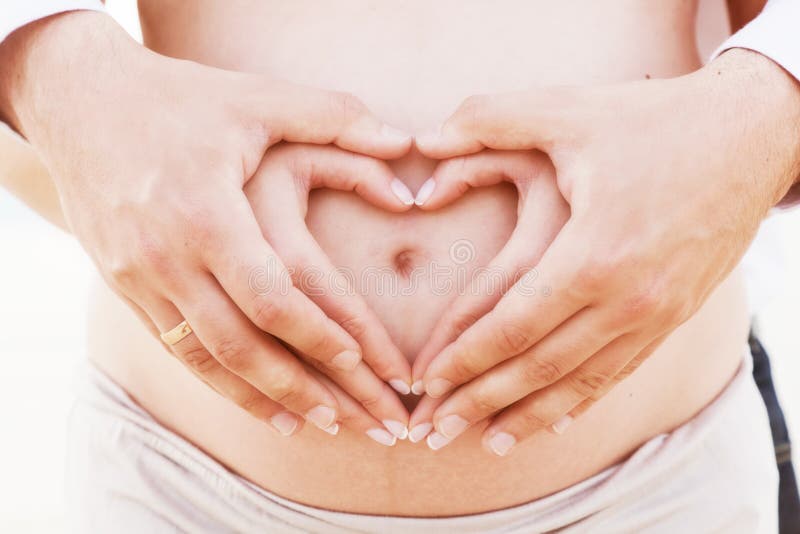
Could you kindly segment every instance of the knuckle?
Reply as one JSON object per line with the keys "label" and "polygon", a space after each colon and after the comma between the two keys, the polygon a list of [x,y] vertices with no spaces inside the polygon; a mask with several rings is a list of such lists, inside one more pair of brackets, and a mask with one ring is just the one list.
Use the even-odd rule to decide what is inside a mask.
{"label": "knuckle", "polygon": [[211,352],[215,357],[219,363],[228,369],[236,373],[246,371],[249,366],[250,359],[249,352],[245,344],[240,341],[233,339],[225,339],[218,342],[211,347]]}
{"label": "knuckle", "polygon": [[584,293],[595,294],[601,293],[609,284],[618,268],[615,262],[609,259],[595,259],[587,262],[578,270],[575,276],[576,283],[580,292]]}
{"label": "knuckle", "polygon": [[364,337],[367,332],[367,323],[360,317],[350,315],[339,321],[340,326],[355,339],[360,339]]}
{"label": "knuckle", "polygon": [[186,366],[193,370],[201,375],[204,375],[211,371],[218,363],[217,361],[205,347],[197,346],[186,350],[179,352],[179,356]]}
{"label": "knuckle", "polygon": [[472,353],[466,352],[462,352],[456,354],[451,361],[451,369],[454,374],[462,379],[468,379],[480,375],[483,371],[485,365],[482,365],[479,357]]}
{"label": "knuckle", "polygon": [[366,112],[366,108],[359,98],[347,92],[332,92],[329,97],[329,104],[332,116],[336,121],[347,124],[352,122],[361,116]]}
{"label": "knuckle", "polygon": [[550,423],[545,417],[538,413],[535,406],[532,406],[521,413],[521,418],[524,423],[525,428],[529,430],[543,428],[547,427]]}
{"label": "knuckle", "polygon": [[499,411],[502,407],[493,394],[484,387],[479,387],[477,390],[467,396],[467,399],[474,413],[485,414],[491,414]]}
{"label": "knuckle", "polygon": [[238,395],[234,400],[234,401],[239,407],[252,414],[261,414],[266,399],[263,394],[254,389],[248,389],[248,390]]}
{"label": "knuckle", "polygon": [[285,318],[286,313],[285,306],[275,294],[268,296],[259,295],[255,299],[253,313],[253,318],[256,325],[263,329],[268,329],[272,324],[281,323]]}
{"label": "knuckle", "polygon": [[582,398],[590,397],[596,392],[602,389],[609,382],[609,377],[602,373],[593,371],[586,370],[586,371],[575,371],[570,378],[570,384],[574,391]]}
{"label": "knuckle", "polygon": [[479,316],[477,314],[467,311],[462,311],[455,314],[448,326],[449,332],[453,338],[455,338],[472,326],[479,320]]}
{"label": "knuckle", "polygon": [[560,379],[564,375],[559,366],[553,361],[533,357],[528,359],[522,369],[522,377],[523,381],[535,390],[553,383]]}
{"label": "knuckle", "polygon": [[277,402],[284,405],[291,404],[296,400],[300,378],[297,371],[285,366],[275,366],[271,371],[268,378],[270,394],[270,397]]}
{"label": "knuckle", "polygon": [[531,344],[532,338],[532,334],[527,328],[512,321],[504,321],[496,328],[495,337],[496,346],[505,354],[514,355],[518,354],[528,348]]}

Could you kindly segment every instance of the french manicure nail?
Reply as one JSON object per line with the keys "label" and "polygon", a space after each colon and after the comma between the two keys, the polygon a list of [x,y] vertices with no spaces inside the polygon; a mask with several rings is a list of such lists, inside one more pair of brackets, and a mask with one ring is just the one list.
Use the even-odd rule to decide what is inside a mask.
{"label": "french manicure nail", "polygon": [[468,421],[456,414],[452,414],[444,417],[439,420],[437,427],[438,432],[447,438],[451,440],[453,439],[463,432],[468,427]]}
{"label": "french manicure nail", "polygon": [[498,432],[489,439],[489,446],[494,453],[499,456],[505,456],[514,447],[516,440],[513,435],[503,432]]}
{"label": "french manicure nail", "polygon": [[372,428],[374,429],[367,430],[366,433],[370,438],[379,443],[386,446],[394,446],[397,438],[385,430],[378,428]]}
{"label": "french manicure nail", "polygon": [[573,420],[573,417],[569,415],[565,415],[557,421],[551,425],[552,430],[557,434],[563,434],[565,430],[569,427]]}
{"label": "french manicure nail", "polygon": [[331,362],[333,366],[341,370],[348,371],[354,370],[361,360],[361,356],[357,352],[350,350],[345,350],[334,357]]}
{"label": "french manicure nail", "polygon": [[422,423],[415,426],[409,431],[408,438],[410,442],[415,443],[419,442],[423,439],[429,434],[433,427],[432,423]]}
{"label": "french manicure nail", "polygon": [[437,378],[428,383],[425,389],[427,394],[432,397],[436,398],[441,396],[448,392],[454,386],[450,381],[445,379]]}
{"label": "french manicure nail", "polygon": [[431,196],[435,188],[436,184],[435,180],[432,178],[428,178],[423,184],[418,191],[415,200],[415,204],[418,206],[422,206]]}
{"label": "french manicure nail", "polygon": [[339,429],[339,425],[338,424],[334,424],[326,428],[323,428],[322,430],[332,435],[336,435],[338,433]]}
{"label": "french manicure nail", "polygon": [[425,389],[424,384],[422,380],[417,380],[412,384],[411,388],[411,392],[416,395],[421,395],[425,393]]}
{"label": "french manicure nail", "polygon": [[289,436],[293,434],[298,425],[298,420],[296,416],[288,412],[280,412],[272,417],[270,420],[271,424],[278,430],[278,432],[284,436]]}
{"label": "french manicure nail", "polygon": [[403,182],[396,178],[391,181],[390,187],[392,191],[404,204],[408,206],[414,204],[414,196],[408,188]]}
{"label": "french manicure nail", "polygon": [[320,405],[310,409],[306,415],[306,419],[310,420],[314,425],[323,430],[326,430],[334,424],[336,415],[335,410],[326,406]]}
{"label": "french manicure nail", "polygon": [[408,435],[408,430],[406,426],[399,421],[393,420],[382,420],[384,426],[396,437],[401,440],[405,439]]}
{"label": "french manicure nail", "polygon": [[382,124],[380,132],[382,137],[388,140],[393,142],[400,143],[409,140],[411,136],[408,134],[398,129],[393,127],[386,124]]}
{"label": "french manicure nail", "polygon": [[426,441],[429,448],[435,451],[443,447],[448,444],[451,440],[444,436],[436,432],[432,432],[434,433],[429,434]]}
{"label": "french manicure nail", "polygon": [[402,395],[406,395],[410,393],[411,389],[408,384],[404,381],[400,379],[391,379],[388,383],[393,389]]}

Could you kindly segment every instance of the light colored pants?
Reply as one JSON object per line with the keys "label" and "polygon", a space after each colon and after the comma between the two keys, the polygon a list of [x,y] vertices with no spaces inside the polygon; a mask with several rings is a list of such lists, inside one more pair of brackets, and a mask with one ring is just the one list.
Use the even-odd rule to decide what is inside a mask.
{"label": "light colored pants", "polygon": [[361,515],[322,510],[292,502],[257,487],[230,472],[199,449],[163,427],[134,403],[120,387],[96,369],[87,369],[70,424],[68,489],[75,532],[85,533],[260,532],[278,533],[315,532],[325,533],[352,532],[400,533],[444,532],[529,533],[554,531],[574,533],[674,532],[777,533],[777,473],[767,414],[751,375],[749,352],[736,376],[719,397],[694,418],[671,433],[653,437],[625,461],[567,489],[526,504],[494,512],[449,518],[411,518]]}

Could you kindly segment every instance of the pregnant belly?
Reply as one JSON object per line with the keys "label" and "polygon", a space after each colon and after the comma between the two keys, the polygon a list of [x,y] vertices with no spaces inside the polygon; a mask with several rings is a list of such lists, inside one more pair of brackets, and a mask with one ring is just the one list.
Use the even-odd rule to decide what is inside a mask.
{"label": "pregnant belly", "polygon": [[[89,342],[91,358],[159,420],[244,477],[287,498],[325,508],[366,513],[408,515],[451,515],[493,510],[532,500],[582,480],[621,459],[650,437],[676,427],[703,408],[725,385],[739,364],[748,326],[739,273],[733,272],[692,319],[679,328],[649,360],[561,436],[542,433],[519,445],[508,458],[493,458],[480,447],[480,425],[437,453],[405,441],[387,449],[344,429],[335,438],[309,427],[290,439],[280,438],[207,388],[164,351],[120,301],[98,281],[94,291]],[[509,0],[501,3],[407,1],[400,10],[391,2],[215,2],[170,0],[162,2],[140,1],[146,40],[159,51],[227,68],[261,72],[317,86],[356,92],[381,118],[410,131],[435,125],[469,93],[503,91],[538,84],[589,83],[680,74],[696,67],[698,60],[691,41],[691,1],[652,3],[614,0],[587,3]],[[401,216],[383,213],[346,194],[323,191],[312,197],[307,224],[335,263],[357,274],[365,297],[401,349],[412,359],[454,294],[459,277],[488,262],[504,243],[515,224],[516,196],[509,186],[473,191],[451,207],[431,215],[415,210]],[[414,190],[428,177],[435,163],[413,154],[391,165]],[[431,266],[443,267],[442,287],[433,281]]]}

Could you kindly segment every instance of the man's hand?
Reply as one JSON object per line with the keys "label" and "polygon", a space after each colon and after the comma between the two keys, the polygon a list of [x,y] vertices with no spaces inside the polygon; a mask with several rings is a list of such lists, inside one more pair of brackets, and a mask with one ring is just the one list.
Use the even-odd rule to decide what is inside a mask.
{"label": "man's hand", "polygon": [[[419,149],[428,157],[449,158],[490,148],[512,150],[540,149],[549,155],[556,169],[558,187],[572,209],[569,220],[534,269],[535,277],[524,277],[487,313],[456,304],[431,339],[458,338],[440,350],[423,374],[425,392],[436,398],[450,395],[431,415],[437,432],[433,443],[440,447],[478,421],[493,418],[484,435],[485,447],[504,456],[518,441],[545,427],[561,433],[569,422],[648,357],[671,331],[689,318],[739,261],[769,209],[785,194],[800,171],[800,91],[795,81],[769,60],[750,52],[735,49],[694,74],[674,79],[633,82],[610,87],[549,89],[468,99],[439,131],[417,138]],[[465,184],[446,181],[428,186],[429,202],[448,197]],[[518,266],[530,259],[520,254]],[[534,278],[537,291],[527,286]],[[505,260],[512,271],[516,262]],[[416,412],[411,422],[422,420]]]}
{"label": "man's hand", "polygon": [[[195,332],[172,348],[179,358],[216,388],[260,418],[270,420],[279,405],[330,431],[338,418],[338,403],[329,390],[310,376],[285,345],[328,368],[344,371],[360,368],[364,322],[353,320],[341,327],[295,286],[266,294],[253,287],[252,275],[269,265],[276,279],[291,279],[286,268],[262,234],[243,189],[270,146],[282,140],[322,144],[334,143],[343,148],[381,158],[397,158],[409,149],[410,139],[384,126],[354,97],[296,86],[258,76],[225,71],[157,55],[134,43],[108,16],[95,13],[69,13],[44,20],[14,33],[0,49],[0,64],[3,68],[0,110],[41,153],[58,188],[67,221],[109,285],[121,295],[157,333],[170,330],[185,319]],[[407,385],[411,373],[403,356],[389,345],[377,352],[373,338],[368,359],[384,380]],[[401,209],[411,203],[410,192],[394,181],[394,208]],[[310,244],[302,240],[293,252],[297,258]]]}

